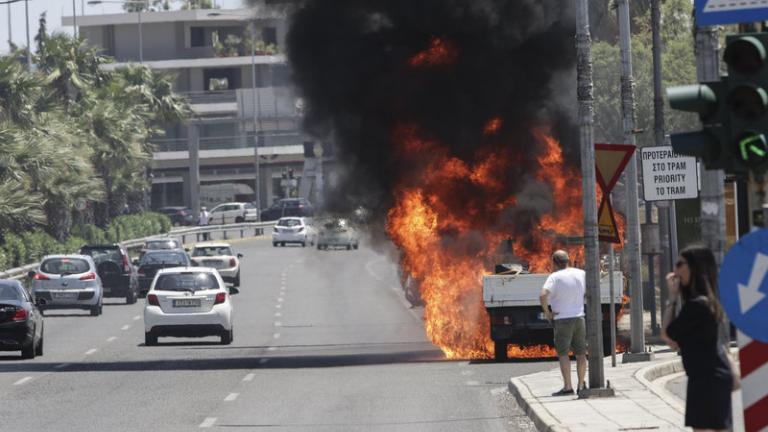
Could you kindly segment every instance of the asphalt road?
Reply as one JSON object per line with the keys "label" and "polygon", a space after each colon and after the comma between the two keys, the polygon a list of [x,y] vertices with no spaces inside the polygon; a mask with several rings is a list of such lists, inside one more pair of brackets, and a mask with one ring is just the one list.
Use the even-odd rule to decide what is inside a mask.
{"label": "asphalt road", "polygon": [[16,353],[0,353],[0,430],[99,431],[189,431],[204,428],[269,431],[500,431],[535,430],[531,422],[519,409],[506,390],[509,377],[554,368],[550,360],[505,363],[449,361],[426,338],[418,309],[408,308],[398,287],[395,268],[392,262],[363,243],[358,251],[327,251],[297,247],[273,248],[267,238],[234,243],[237,251],[243,253],[241,293],[235,297],[235,336],[232,346],[218,345],[218,338],[190,339],[161,338],[159,347],[143,346],[142,300],[131,307],[111,298],[100,317],[89,317],[85,311],[50,311],[45,318],[45,355],[32,360],[20,360]]}

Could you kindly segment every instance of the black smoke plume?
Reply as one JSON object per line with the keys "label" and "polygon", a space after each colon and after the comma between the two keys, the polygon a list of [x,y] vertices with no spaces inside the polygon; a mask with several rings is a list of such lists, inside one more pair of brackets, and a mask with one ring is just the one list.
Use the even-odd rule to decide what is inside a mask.
{"label": "black smoke plume", "polygon": [[[446,146],[452,155],[470,162],[478,150],[510,147],[519,159],[504,179],[510,194],[531,194],[535,199],[508,215],[516,223],[525,223],[550,207],[538,187],[530,186],[528,170],[541,149],[531,130],[535,126],[546,126],[559,141],[569,162],[578,164],[578,134],[573,122],[575,77],[574,18],[567,2],[560,0],[307,0],[294,9],[288,41],[288,54],[294,78],[306,102],[305,128],[320,138],[332,137],[348,173],[336,190],[326,195],[326,206],[333,211],[346,211],[363,204],[382,217],[392,203],[392,191],[404,177],[418,175],[393,154],[393,129],[402,124],[418,125],[421,134]],[[428,49],[438,37],[457,52],[454,61],[420,67],[410,64],[415,55]],[[483,131],[491,118],[501,118],[501,129],[490,138]]]}

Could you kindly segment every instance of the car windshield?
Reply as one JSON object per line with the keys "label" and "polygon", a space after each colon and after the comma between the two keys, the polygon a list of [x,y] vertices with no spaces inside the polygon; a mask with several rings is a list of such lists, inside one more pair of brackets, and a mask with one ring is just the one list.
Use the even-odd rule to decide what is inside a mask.
{"label": "car windshield", "polygon": [[46,260],[42,263],[40,268],[42,272],[49,274],[58,274],[62,275],[69,274],[78,274],[87,272],[90,268],[89,264],[86,260],[79,258],[52,258]]}
{"label": "car windshield", "polygon": [[193,291],[213,289],[218,289],[219,285],[216,277],[212,274],[204,272],[185,272],[187,273],[164,274],[159,276],[154,289],[165,291]]}
{"label": "car windshield", "polygon": [[142,256],[140,263],[141,265],[154,264],[181,265],[180,266],[186,265],[184,254],[176,252],[156,252],[154,253],[147,253]]}
{"label": "car windshield", "polygon": [[291,227],[300,226],[302,222],[298,219],[280,219],[277,224],[277,226],[287,227]]}
{"label": "car windshield", "polygon": [[97,264],[106,261],[121,262],[122,260],[122,256],[121,251],[117,248],[85,248],[81,250],[82,254],[91,256]]}
{"label": "car windshield", "polygon": [[204,247],[195,247],[193,251],[192,256],[198,257],[199,256],[205,257],[206,256],[234,256],[230,247],[222,246],[206,246]]}
{"label": "car windshield", "polygon": [[147,241],[145,245],[145,249],[152,250],[162,250],[175,249],[180,247],[180,245],[177,241],[173,240],[163,240],[161,241]]}
{"label": "car windshield", "polygon": [[4,284],[0,284],[0,301],[6,300],[7,301],[19,301],[23,299],[20,292],[16,286]]}

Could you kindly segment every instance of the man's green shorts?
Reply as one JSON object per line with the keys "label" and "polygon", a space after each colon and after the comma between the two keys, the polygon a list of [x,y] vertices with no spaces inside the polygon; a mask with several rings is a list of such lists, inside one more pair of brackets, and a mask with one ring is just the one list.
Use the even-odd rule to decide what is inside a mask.
{"label": "man's green shorts", "polygon": [[584,317],[559,319],[554,321],[554,339],[555,349],[559,357],[566,356],[569,354],[569,350],[573,350],[574,355],[582,355],[586,354],[586,330]]}

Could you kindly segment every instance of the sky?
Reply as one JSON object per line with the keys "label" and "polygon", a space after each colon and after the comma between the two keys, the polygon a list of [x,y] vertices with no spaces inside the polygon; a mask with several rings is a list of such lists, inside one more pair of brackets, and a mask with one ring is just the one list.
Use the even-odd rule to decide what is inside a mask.
{"label": "sky", "polygon": [[[46,13],[49,31],[55,32],[57,31],[73,33],[72,27],[63,27],[61,21],[62,16],[71,16],[73,9],[73,0],[28,0],[29,13],[30,41],[34,47],[34,36],[37,31],[39,18],[42,13]],[[11,25],[11,34],[13,42],[20,46],[26,46],[25,6],[23,1],[10,5]],[[74,5],[77,11],[77,15],[92,15],[118,13],[122,11],[121,5],[114,3],[88,6],[87,0],[74,0]],[[8,5],[0,5],[0,53],[9,53],[8,38],[9,27],[8,12]],[[242,7],[243,0],[215,0],[216,5],[222,8],[227,9]]]}

